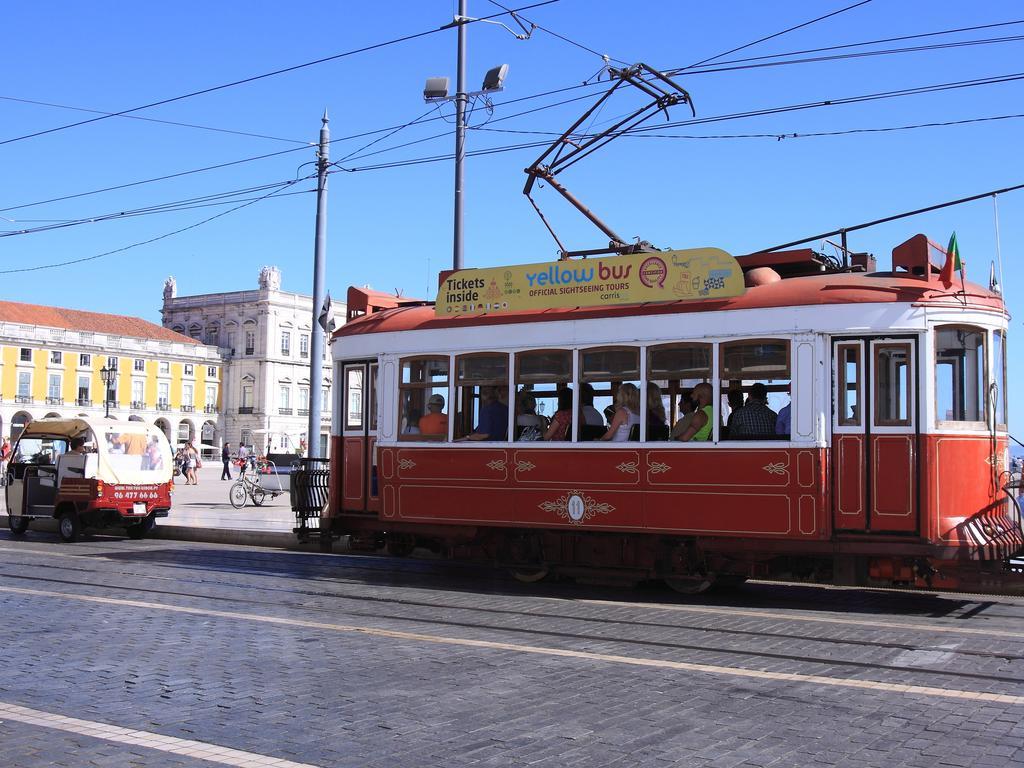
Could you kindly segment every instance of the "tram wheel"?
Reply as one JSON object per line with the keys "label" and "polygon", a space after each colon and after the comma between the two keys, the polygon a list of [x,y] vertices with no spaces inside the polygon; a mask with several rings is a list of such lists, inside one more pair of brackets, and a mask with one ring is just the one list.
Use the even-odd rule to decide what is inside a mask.
{"label": "tram wheel", "polygon": [[13,515],[8,518],[9,527],[12,534],[16,536],[21,536],[25,534],[29,526],[29,518],[17,515]]}
{"label": "tram wheel", "polygon": [[81,532],[81,524],[78,516],[76,512],[71,510],[66,510],[59,516],[58,525],[58,530],[61,540],[67,543],[71,543],[77,541]]}
{"label": "tram wheel", "polygon": [[259,487],[255,487],[251,493],[251,500],[255,506],[262,506],[265,500],[266,495],[266,491]]}
{"label": "tram wheel", "polygon": [[416,546],[416,542],[415,537],[403,535],[404,536],[389,536],[387,540],[386,548],[389,555],[397,557],[407,557],[412,554]]}
{"label": "tram wheel", "polygon": [[244,507],[247,495],[244,484],[241,482],[237,482],[232,485],[229,491],[229,499],[232,506],[237,509]]}
{"label": "tram wheel", "polygon": [[708,590],[714,582],[711,578],[698,576],[691,577],[676,576],[664,578],[665,583],[672,589],[681,594],[690,595],[694,595],[702,593]]}
{"label": "tram wheel", "polygon": [[546,565],[529,568],[514,568],[510,569],[510,573],[517,582],[530,584],[539,582],[546,578],[549,574],[551,569]]}

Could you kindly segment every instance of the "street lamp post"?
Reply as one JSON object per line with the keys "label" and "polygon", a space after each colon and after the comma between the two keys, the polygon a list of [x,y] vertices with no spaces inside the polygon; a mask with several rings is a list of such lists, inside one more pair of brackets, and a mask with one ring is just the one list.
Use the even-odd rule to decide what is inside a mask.
{"label": "street lamp post", "polygon": [[104,365],[100,371],[101,379],[104,383],[104,393],[105,417],[109,419],[109,403],[110,405],[109,395],[111,386],[116,378],[117,370],[116,366],[109,366]]}

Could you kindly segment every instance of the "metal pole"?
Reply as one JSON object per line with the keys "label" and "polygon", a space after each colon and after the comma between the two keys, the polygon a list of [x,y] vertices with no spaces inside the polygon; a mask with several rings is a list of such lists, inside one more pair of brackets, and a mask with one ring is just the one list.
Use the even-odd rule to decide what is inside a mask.
{"label": "metal pole", "polygon": [[314,255],[312,323],[310,350],[310,374],[309,413],[307,433],[307,458],[314,458],[320,456],[320,439],[322,399],[322,360],[325,341],[324,332],[320,325],[319,317],[325,298],[325,267],[327,186],[329,158],[329,138],[328,117],[326,109],[322,119],[317,165],[318,169],[318,187]]}
{"label": "metal pole", "polygon": [[454,214],[453,251],[453,270],[463,269],[463,166],[465,150],[465,115],[468,99],[465,82],[466,74],[466,32],[467,0],[459,0],[457,71],[456,114]]}

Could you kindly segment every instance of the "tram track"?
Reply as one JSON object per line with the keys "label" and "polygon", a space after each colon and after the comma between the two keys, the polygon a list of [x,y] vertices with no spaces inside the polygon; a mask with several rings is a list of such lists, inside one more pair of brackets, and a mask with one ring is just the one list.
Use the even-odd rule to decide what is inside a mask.
{"label": "tram track", "polygon": [[[827,669],[869,670],[881,674],[901,673],[928,679],[946,678],[1019,686],[1024,680],[1018,677],[932,668],[925,666],[861,661],[804,653],[778,653],[761,649],[723,648],[718,645],[679,642],[588,632],[530,628],[483,621],[462,620],[347,608],[344,615],[377,621],[393,621],[486,633],[503,633],[514,637],[568,640],[576,648],[581,644],[598,643],[639,649],[643,648],[779,662],[819,665]],[[272,587],[260,591],[333,601],[342,600],[436,611],[466,611],[478,615],[523,617],[608,626],[635,628],[639,631],[682,631],[756,639],[795,640],[838,648],[845,646],[911,652],[938,652],[950,657],[998,658],[1010,663],[1024,659],[1020,654],[989,653],[967,649],[909,643],[891,643],[690,625],[574,616],[558,613],[473,607],[446,603],[342,594],[321,590]],[[42,583],[67,587],[114,591],[119,594],[167,597],[211,602],[215,604],[306,611],[333,618],[338,614],[335,606],[280,600],[264,600],[227,595],[215,595],[191,591],[159,589],[134,584],[106,583],[107,579],[158,579],[181,584],[197,584],[196,580],[119,570],[98,581],[32,575],[6,574],[19,582]],[[244,585],[222,580],[197,580],[200,584],[216,588],[253,589],[253,585]],[[785,621],[786,616],[778,616],[775,621]],[[83,569],[61,569],[81,573]]]}

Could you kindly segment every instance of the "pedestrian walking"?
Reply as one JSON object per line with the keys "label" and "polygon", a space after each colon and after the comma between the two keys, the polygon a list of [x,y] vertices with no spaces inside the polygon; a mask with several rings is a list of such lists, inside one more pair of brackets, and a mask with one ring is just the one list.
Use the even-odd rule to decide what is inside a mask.
{"label": "pedestrian walking", "polygon": [[189,441],[186,447],[186,453],[189,457],[189,475],[192,485],[198,485],[198,478],[196,470],[202,466],[198,452],[195,447],[193,442]]}
{"label": "pedestrian walking", "polygon": [[230,471],[230,444],[226,441],[222,448],[222,459],[223,467],[221,480],[231,480],[232,478]]}

